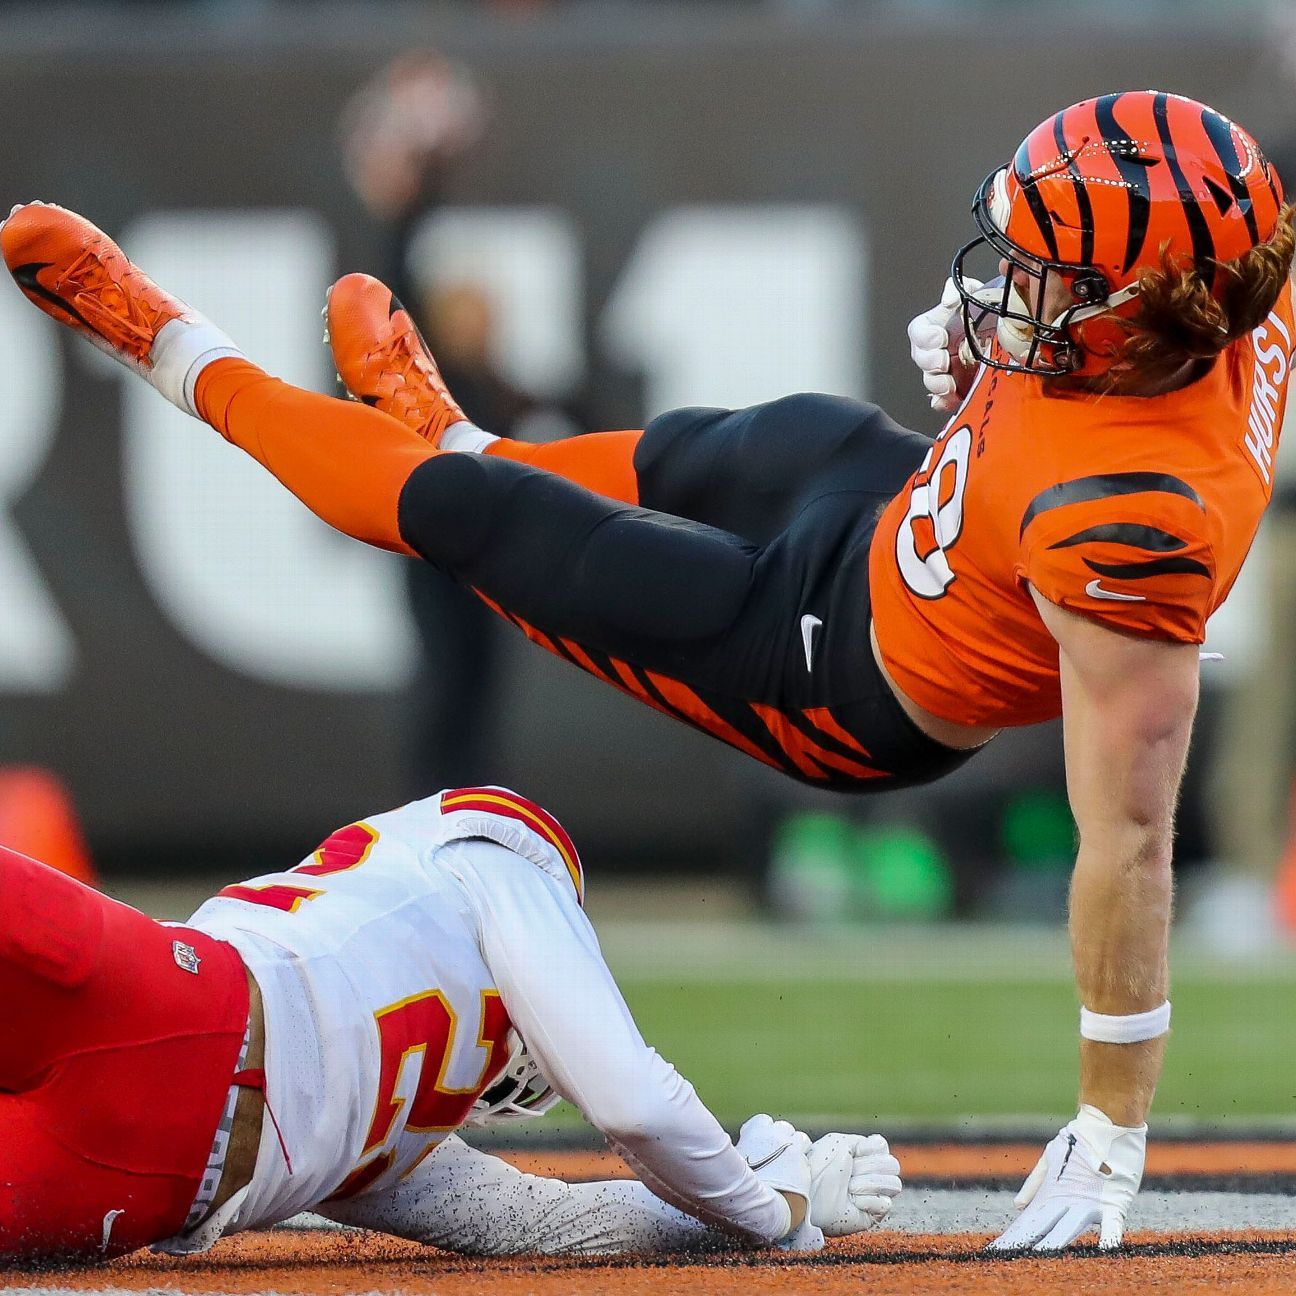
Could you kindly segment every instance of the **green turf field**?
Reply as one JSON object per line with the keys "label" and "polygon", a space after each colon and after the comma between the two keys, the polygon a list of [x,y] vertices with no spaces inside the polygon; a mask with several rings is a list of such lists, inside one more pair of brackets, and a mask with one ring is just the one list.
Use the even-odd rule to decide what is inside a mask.
{"label": "green turf field", "polygon": [[[730,949],[732,935],[699,927],[692,937],[682,924],[654,942],[628,933],[611,933],[604,946],[645,1036],[691,1080],[724,1121],[736,1121],[759,1109],[801,1117],[898,1117],[945,1122],[956,1117],[1064,1113],[1074,1101],[1077,1013],[1060,932],[1036,938],[950,932],[945,938],[768,932]],[[1296,1116],[1296,966],[1290,958],[1251,968],[1216,968],[1187,952],[1173,989],[1174,1029],[1156,1111],[1200,1121]],[[825,975],[824,968],[850,955],[847,974]]]}
{"label": "green turf field", "polygon": [[[659,981],[622,986],[646,1037],[690,1078],[723,1119],[737,1119],[764,1108],[790,1115],[901,1116],[942,1120],[965,1114],[1002,1115],[1063,1111],[1074,1101],[1076,1033],[1074,994],[1066,984],[969,980],[958,983],[922,981],[901,985],[835,981],[796,981],[786,986],[736,981],[693,983],[682,992]],[[1296,994],[1291,984],[1179,982],[1174,995],[1175,1027],[1157,1110],[1204,1118],[1296,1114]]]}

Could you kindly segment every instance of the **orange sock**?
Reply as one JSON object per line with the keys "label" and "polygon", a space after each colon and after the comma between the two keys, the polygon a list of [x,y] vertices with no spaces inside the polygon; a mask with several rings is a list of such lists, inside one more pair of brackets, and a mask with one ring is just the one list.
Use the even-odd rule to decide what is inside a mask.
{"label": "orange sock", "polygon": [[633,458],[642,430],[594,433],[539,445],[504,439],[492,442],[484,453],[515,460],[552,472],[605,497],[636,505],[639,501],[638,485]]}
{"label": "orange sock", "polygon": [[196,384],[195,403],[203,418],[233,443],[254,457],[320,518],[344,533],[384,549],[407,554],[414,553],[400,537],[397,518],[400,493],[413,470],[438,452],[398,421],[375,409],[296,388],[271,376],[247,360],[233,357],[219,359],[203,369]]}

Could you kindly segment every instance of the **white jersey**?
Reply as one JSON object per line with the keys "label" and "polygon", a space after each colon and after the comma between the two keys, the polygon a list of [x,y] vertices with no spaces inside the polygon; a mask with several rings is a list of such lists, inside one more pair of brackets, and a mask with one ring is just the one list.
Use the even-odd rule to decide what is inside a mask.
{"label": "white jersey", "polygon": [[685,1080],[643,1042],[605,964],[580,905],[584,891],[580,862],[567,834],[544,810],[503,788],[450,791],[349,826],[334,834],[298,868],[227,888],[197,910],[190,925],[236,946],[261,989],[266,1022],[266,1116],[253,1182],[175,1249],[202,1249],[227,1230],[263,1227],[313,1207],[395,1201],[433,1155],[504,1067],[515,1028],[554,1087],[602,1130],[656,1195],[702,1221],[758,1241],[774,1240],[787,1229],[787,1204],[755,1176]]}

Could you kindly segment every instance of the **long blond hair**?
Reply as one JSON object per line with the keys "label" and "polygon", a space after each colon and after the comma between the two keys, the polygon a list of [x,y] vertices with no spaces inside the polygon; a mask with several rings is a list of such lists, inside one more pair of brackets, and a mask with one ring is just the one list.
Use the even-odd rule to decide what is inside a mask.
{"label": "long blond hair", "polygon": [[1108,390],[1137,383],[1151,383],[1166,379],[1194,360],[1211,360],[1234,341],[1255,329],[1271,311],[1291,272],[1296,236],[1293,226],[1296,205],[1284,205],[1272,237],[1235,260],[1184,266],[1163,249],[1160,268],[1146,270],[1139,278],[1138,310],[1125,324],[1128,335],[1106,375]]}

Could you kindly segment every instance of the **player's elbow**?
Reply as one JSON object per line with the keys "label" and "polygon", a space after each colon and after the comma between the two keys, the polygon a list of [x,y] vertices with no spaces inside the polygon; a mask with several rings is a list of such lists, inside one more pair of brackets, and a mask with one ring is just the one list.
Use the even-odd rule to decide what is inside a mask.
{"label": "player's elbow", "polygon": [[586,1113],[591,1122],[612,1142],[632,1149],[671,1139],[680,1112],[693,1096],[693,1088],[681,1075],[654,1054],[654,1075],[639,1078],[636,1082],[617,1085],[600,1097],[597,1109]]}
{"label": "player's elbow", "polygon": [[593,1115],[593,1122],[610,1141],[629,1146],[640,1146],[660,1138],[669,1126],[667,1105],[662,1102],[659,1095],[626,1093],[601,1103],[599,1111]]}

